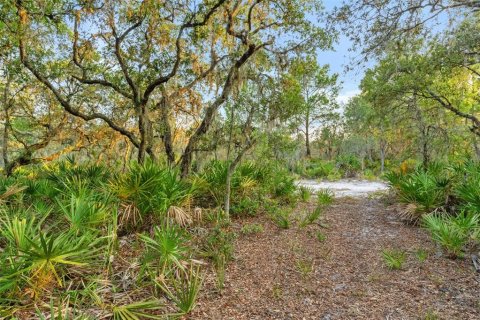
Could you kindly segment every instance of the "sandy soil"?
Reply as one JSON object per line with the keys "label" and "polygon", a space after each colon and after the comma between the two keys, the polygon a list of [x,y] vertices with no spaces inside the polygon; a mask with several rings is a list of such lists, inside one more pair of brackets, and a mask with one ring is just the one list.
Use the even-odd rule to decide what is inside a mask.
{"label": "sandy soil", "polygon": [[380,181],[352,180],[324,181],[320,181],[308,179],[302,179],[297,182],[297,185],[302,186],[308,187],[315,191],[322,189],[328,189],[334,192],[335,196],[338,197],[350,196],[355,197],[363,197],[375,192],[388,190],[388,185]]}
{"label": "sandy soil", "polygon": [[[286,230],[281,230],[265,216],[234,221],[234,226],[238,231],[244,223],[261,223],[265,230],[261,233],[241,236],[237,239],[235,259],[228,267],[225,287],[221,292],[216,289],[213,273],[208,275],[197,307],[190,319],[366,319],[480,319],[480,276],[475,273],[469,259],[451,260],[441,255],[439,250],[431,241],[425,231],[417,227],[404,225],[379,199],[364,198],[339,198],[328,208],[320,223],[301,228],[296,225]],[[408,258],[402,270],[389,270],[384,264],[381,253],[386,247],[408,251]],[[313,210],[315,204],[303,204],[295,211],[298,216],[305,210]],[[415,253],[420,249],[426,250],[429,255],[422,263]],[[317,237],[319,231],[327,238],[322,243]]]}

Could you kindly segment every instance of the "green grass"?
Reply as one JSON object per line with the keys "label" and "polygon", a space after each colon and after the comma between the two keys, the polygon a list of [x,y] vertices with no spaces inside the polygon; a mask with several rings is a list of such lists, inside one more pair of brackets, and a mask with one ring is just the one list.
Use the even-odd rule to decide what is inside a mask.
{"label": "green grass", "polygon": [[429,255],[428,251],[424,250],[426,249],[419,249],[415,250],[414,254],[418,261],[422,263],[425,262]]}
{"label": "green grass", "polygon": [[300,222],[300,227],[305,227],[316,222],[322,215],[323,214],[323,210],[321,206],[317,206],[313,211],[307,211],[304,216],[302,220]]}
{"label": "green grass", "polygon": [[303,202],[307,202],[310,200],[312,192],[312,189],[304,186],[300,186],[299,189],[299,191],[300,197]]}
{"label": "green grass", "polygon": [[262,233],[263,231],[264,230],[262,225],[253,223],[255,224],[247,224],[243,225],[240,232],[243,234],[247,235],[252,234]]}
{"label": "green grass", "polygon": [[385,264],[389,269],[396,270],[402,269],[404,262],[405,264],[406,258],[407,256],[405,251],[390,249],[384,249],[382,252],[382,256]]}
{"label": "green grass", "polygon": [[317,192],[317,201],[318,205],[322,206],[326,206],[331,204],[334,200],[334,192],[329,189],[322,189]]}
{"label": "green grass", "polygon": [[315,237],[316,235],[317,240],[322,243],[325,242],[326,238],[326,235],[320,231],[317,231]]}

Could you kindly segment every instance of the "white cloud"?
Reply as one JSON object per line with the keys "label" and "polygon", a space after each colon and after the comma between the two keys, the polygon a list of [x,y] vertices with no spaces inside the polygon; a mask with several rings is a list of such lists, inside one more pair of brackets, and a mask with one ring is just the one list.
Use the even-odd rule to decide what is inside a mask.
{"label": "white cloud", "polygon": [[341,105],[342,105],[346,103],[353,97],[361,93],[362,92],[358,89],[354,89],[356,90],[350,90],[339,94],[337,98],[337,102]]}

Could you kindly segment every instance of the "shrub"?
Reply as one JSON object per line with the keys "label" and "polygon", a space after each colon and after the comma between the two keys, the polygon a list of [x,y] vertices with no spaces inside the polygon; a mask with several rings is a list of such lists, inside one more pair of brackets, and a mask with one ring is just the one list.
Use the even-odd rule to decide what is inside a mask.
{"label": "shrub", "polygon": [[[231,183],[231,200],[232,210],[235,210],[234,206],[243,200],[247,198],[252,201],[266,192],[269,186],[270,172],[265,166],[261,166],[251,162],[246,162],[239,165],[232,176]],[[207,201],[212,203],[217,206],[223,205],[226,189],[226,180],[227,176],[228,162],[215,160],[206,165],[202,173],[195,178],[196,184],[198,184],[198,189],[199,195]]]}
{"label": "shrub", "polygon": [[179,311],[183,314],[187,314],[193,310],[196,304],[197,297],[203,282],[203,276],[200,271],[200,267],[191,265],[188,269],[177,274],[172,274],[165,280],[160,279],[160,281],[155,280],[157,285],[175,304]]}
{"label": "shrub", "polygon": [[189,203],[194,192],[194,187],[186,182],[181,180],[178,174],[175,170],[162,167],[150,161],[146,161],[143,165],[133,163],[125,174],[117,173],[110,181],[109,186],[112,191],[121,201],[121,211],[119,217],[121,225],[134,226],[147,215],[155,214],[160,217],[164,216],[169,208],[173,206],[181,207]]}
{"label": "shrub", "polygon": [[81,194],[76,195],[71,192],[70,197],[67,201],[62,201],[57,198],[57,203],[61,213],[68,223],[71,230],[76,233],[80,233],[88,230],[92,231],[97,226],[103,223],[107,217],[108,213],[108,208],[100,199],[86,192],[82,192]]}
{"label": "shrub", "polygon": [[211,259],[216,272],[217,278],[217,284],[220,289],[222,289],[224,285],[225,273],[225,269],[228,262],[233,258],[233,254],[234,248],[233,242],[236,236],[234,233],[224,231],[220,228],[216,227],[216,228],[212,230],[205,240],[203,244],[202,251],[203,256]]}
{"label": "shrub", "polygon": [[272,188],[271,192],[273,196],[280,199],[285,202],[290,203],[294,203],[296,198],[295,195],[296,187],[295,183],[295,179],[288,174],[288,173],[283,170],[279,170],[275,174],[272,180],[271,184],[271,188]]}
{"label": "shrub", "polygon": [[418,170],[405,175],[392,173],[385,175],[390,184],[394,188],[400,201],[409,205],[402,213],[404,219],[414,222],[417,222],[423,214],[431,212],[440,207],[444,206],[448,192],[449,180],[441,175],[437,176],[427,171]]}
{"label": "shrub", "polygon": [[260,203],[255,199],[252,199],[248,197],[244,197],[246,198],[241,198],[233,203],[232,207],[231,208],[231,214],[234,216],[240,216],[244,215],[251,216],[255,216],[258,211],[260,207]]}
{"label": "shrub", "polygon": [[149,319],[162,319],[163,317],[154,315],[146,312],[149,311],[155,311],[164,308],[160,301],[153,300],[151,301],[147,301],[137,302],[126,304],[113,306],[112,310],[113,318],[115,320],[124,320]]}
{"label": "shrub", "polygon": [[306,165],[304,170],[304,174],[303,175],[309,178],[325,178],[332,175],[336,171],[335,164],[335,163],[327,161],[316,160],[310,160]]}
{"label": "shrub", "polygon": [[353,155],[342,155],[337,158],[336,162],[336,166],[342,173],[343,177],[348,178],[355,177],[357,174],[361,169],[361,164],[359,159]]}
{"label": "shrub", "polygon": [[475,214],[469,214],[461,212],[457,217],[432,213],[424,216],[423,221],[424,227],[431,233],[433,240],[440,244],[447,252],[448,257],[454,258],[463,256],[463,250],[468,242],[473,239],[479,228],[479,216]]}
{"label": "shrub", "polygon": [[62,286],[63,284],[61,275],[68,266],[86,266],[89,262],[98,251],[95,245],[98,241],[93,241],[92,237],[85,234],[79,237],[74,236],[70,233],[65,232],[45,233],[41,231],[33,238],[27,238],[31,247],[20,249],[21,262],[25,265],[23,271],[29,273],[29,283],[33,284],[34,289],[38,288],[47,288],[53,280],[57,281],[58,285]]}
{"label": "shrub", "polygon": [[455,170],[458,176],[458,182],[454,189],[454,194],[458,197],[461,202],[460,207],[467,211],[480,214],[480,164],[472,162],[468,162],[463,164]]}
{"label": "shrub", "polygon": [[146,266],[152,266],[158,269],[157,274],[165,275],[171,272],[174,267],[181,269],[183,269],[182,261],[186,259],[188,252],[188,248],[186,245],[186,239],[182,230],[177,226],[165,223],[163,225],[155,227],[152,238],[145,235],[139,235],[146,247],[146,252],[144,258],[144,262]]}

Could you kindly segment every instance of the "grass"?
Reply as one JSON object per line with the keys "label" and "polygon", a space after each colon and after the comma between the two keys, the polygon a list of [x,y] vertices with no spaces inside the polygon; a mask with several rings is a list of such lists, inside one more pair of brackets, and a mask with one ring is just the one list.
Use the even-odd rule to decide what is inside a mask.
{"label": "grass", "polygon": [[240,232],[243,234],[247,235],[261,233],[264,231],[263,227],[261,224],[257,224],[253,223],[254,224],[247,224],[243,225]]}
{"label": "grass", "polygon": [[303,202],[307,202],[310,200],[312,192],[312,189],[304,186],[300,186],[299,189],[299,191],[300,197]]}
{"label": "grass", "polygon": [[415,250],[414,254],[418,261],[422,263],[425,262],[429,255],[428,251],[424,250],[426,249],[419,249]]}
{"label": "grass", "polygon": [[323,232],[319,231],[317,231],[315,235],[318,241],[322,243],[325,242],[326,238],[326,236]]}
{"label": "grass", "polygon": [[329,189],[322,189],[317,192],[317,201],[318,205],[322,206],[326,206],[331,204],[334,200],[334,192]]}
{"label": "grass", "polygon": [[384,249],[382,252],[382,256],[385,264],[389,269],[393,270],[397,270],[402,269],[404,262],[405,264],[406,258],[407,256],[405,251],[400,250],[388,249]]}
{"label": "grass", "polygon": [[425,315],[421,317],[421,319],[426,320],[437,320],[441,318],[433,311],[431,310],[428,310]]}
{"label": "grass", "polygon": [[322,216],[323,212],[323,210],[321,206],[317,206],[314,210],[309,212],[307,211],[305,215],[301,221],[300,222],[300,227],[305,227],[314,223]]}
{"label": "grass", "polygon": [[313,260],[311,260],[299,259],[295,261],[295,265],[297,272],[299,272],[303,279],[307,279],[314,269],[314,264]]}
{"label": "grass", "polygon": [[290,218],[291,212],[289,209],[278,209],[271,213],[271,217],[273,221],[279,228],[284,229],[289,229],[291,226],[291,222]]}

